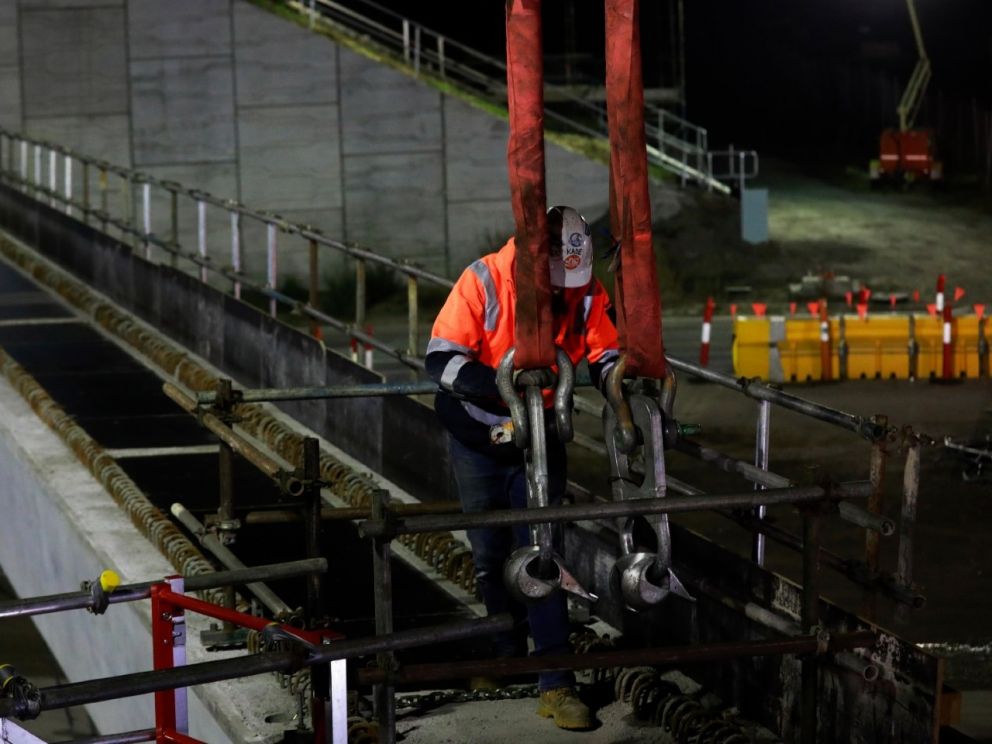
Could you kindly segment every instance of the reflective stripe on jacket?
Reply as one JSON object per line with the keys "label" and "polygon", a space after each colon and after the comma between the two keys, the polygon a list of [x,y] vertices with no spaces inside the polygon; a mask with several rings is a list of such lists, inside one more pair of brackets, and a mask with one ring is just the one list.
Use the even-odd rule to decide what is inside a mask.
{"label": "reflective stripe on jacket", "polygon": [[[495,388],[495,367],[513,344],[516,295],[513,277],[515,246],[512,238],[497,252],[480,258],[465,270],[451,291],[435,322],[427,351],[427,371],[441,387],[436,406],[445,424],[463,443],[476,445],[485,438],[492,439],[490,430],[508,421],[507,411]],[[609,298],[601,283],[595,277],[589,286],[563,290],[553,305],[555,341],[576,365],[585,357],[595,369],[594,383],[598,384],[617,356],[617,332],[608,314]],[[485,429],[473,433],[469,442],[464,427],[466,417]],[[545,406],[551,406],[552,392],[545,390]]]}
{"label": "reflective stripe on jacket", "polygon": [[[515,247],[512,237],[498,252],[480,258],[468,267],[456,283],[435,321],[430,342],[433,349],[453,348],[488,366],[495,368],[506,352],[513,346],[516,293],[513,278]],[[594,363],[606,352],[617,348],[617,331],[606,313],[609,303],[608,296],[598,279],[586,287],[563,290],[566,310],[563,314],[556,314],[556,344],[564,349],[575,365],[585,357]]]}

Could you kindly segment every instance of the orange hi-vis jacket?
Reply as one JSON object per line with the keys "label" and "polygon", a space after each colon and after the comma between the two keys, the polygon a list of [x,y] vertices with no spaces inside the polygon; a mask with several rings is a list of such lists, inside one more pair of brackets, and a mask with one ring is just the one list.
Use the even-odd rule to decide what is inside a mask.
{"label": "orange hi-vis jacket", "polygon": [[[457,281],[435,321],[425,363],[428,373],[441,387],[434,404],[441,419],[456,438],[468,445],[478,448],[508,442],[508,410],[499,395],[495,382],[495,369],[507,351],[514,346],[514,326],[516,295],[513,277],[515,241],[511,238],[498,252],[484,256],[469,266]],[[575,365],[585,358],[589,360],[591,377],[599,387],[618,355],[616,329],[608,314],[609,298],[601,283],[595,278],[585,287],[563,289],[553,304],[555,343],[567,353]],[[552,394],[546,390],[545,404],[550,407]]]}

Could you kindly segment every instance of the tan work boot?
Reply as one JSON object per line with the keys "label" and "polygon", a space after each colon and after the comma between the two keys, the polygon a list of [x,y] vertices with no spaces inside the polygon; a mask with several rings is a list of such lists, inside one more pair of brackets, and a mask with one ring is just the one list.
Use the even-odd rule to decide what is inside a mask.
{"label": "tan work boot", "polygon": [[593,717],[588,707],[581,701],[572,687],[560,687],[541,692],[537,714],[543,717],[552,717],[556,725],[561,728],[571,730],[587,729],[593,727]]}

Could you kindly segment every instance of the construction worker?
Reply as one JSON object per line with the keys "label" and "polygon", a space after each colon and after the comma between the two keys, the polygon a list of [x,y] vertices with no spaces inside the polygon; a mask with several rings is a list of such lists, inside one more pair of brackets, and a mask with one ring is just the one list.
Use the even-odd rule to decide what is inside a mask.
{"label": "construction worker", "polygon": [[[464,512],[527,507],[527,492],[524,453],[513,442],[511,417],[496,387],[496,368],[504,354],[514,345],[515,290],[513,278],[515,243],[513,237],[498,251],[471,263],[456,283],[436,319],[426,355],[426,371],[441,387],[434,404],[438,415],[450,433],[450,460]],[[610,303],[604,287],[592,274],[593,249],[588,224],[574,208],[557,206],[547,211],[551,246],[550,267],[555,340],[575,364],[587,357],[593,381],[600,386],[618,357],[616,329],[607,312]],[[502,578],[504,562],[515,548],[530,544],[528,526],[468,530],[475,565],[477,584],[489,614],[510,612],[517,621],[516,630],[495,639],[494,653],[505,658],[527,654],[527,620],[537,655],[568,653],[569,624],[565,597],[560,590],[525,609],[508,594]],[[574,692],[575,678],[571,672],[549,672],[539,674],[540,701],[537,713],[565,729],[585,729],[594,725],[591,713]],[[547,435],[549,503],[559,503],[566,488],[566,450],[551,428]],[[517,371],[515,385],[554,386],[555,374],[549,369]],[[545,394],[546,408],[551,406],[550,396]]]}

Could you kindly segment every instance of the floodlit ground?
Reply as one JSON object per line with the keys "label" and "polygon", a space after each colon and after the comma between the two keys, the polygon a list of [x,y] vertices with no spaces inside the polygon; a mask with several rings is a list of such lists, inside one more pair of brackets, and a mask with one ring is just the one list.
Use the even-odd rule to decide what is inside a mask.
{"label": "floodlit ground", "polygon": [[843,273],[861,280],[879,292],[921,290],[925,296],[932,294],[937,273],[945,273],[951,286],[962,286],[968,292],[965,301],[987,302],[992,299],[992,271],[990,267],[990,241],[992,237],[992,198],[951,188],[935,189],[924,183],[908,191],[896,190],[870,191],[860,179],[834,183],[804,176],[775,164],[766,182],[770,190],[770,231],[772,239],[785,248],[791,260],[797,263],[804,257],[810,270]]}
{"label": "floodlit ground", "polygon": [[992,302],[992,272],[989,267],[989,244],[992,237],[992,196],[954,186],[935,189],[924,183],[911,189],[870,190],[867,179],[853,176],[829,179],[807,175],[780,162],[763,162],[763,176],[754,186],[769,189],[769,243],[753,246],[740,241],[738,202],[704,194],[688,199],[681,214],[656,225],[663,297],[670,313],[695,312],[707,295],[713,295],[719,303],[738,302],[743,310],[753,301],[770,303],[775,311],[782,311],[790,299],[787,285],[800,282],[805,273],[845,275],[872,288],[874,301],[884,307],[890,292],[911,294],[920,289],[922,303],[932,302],[937,274],[946,273],[949,289],[960,285],[967,293],[961,304]]}

